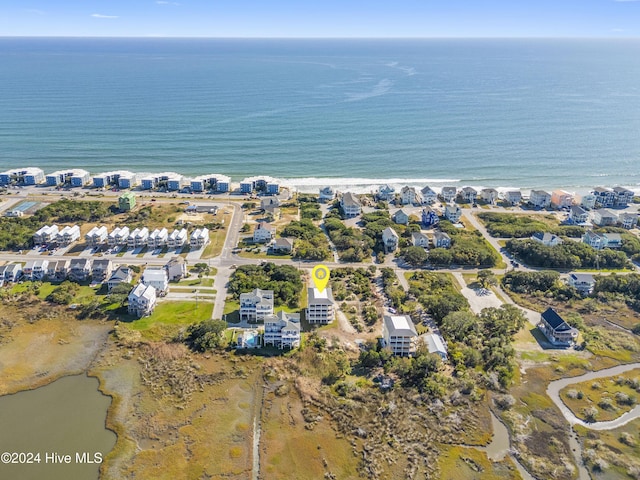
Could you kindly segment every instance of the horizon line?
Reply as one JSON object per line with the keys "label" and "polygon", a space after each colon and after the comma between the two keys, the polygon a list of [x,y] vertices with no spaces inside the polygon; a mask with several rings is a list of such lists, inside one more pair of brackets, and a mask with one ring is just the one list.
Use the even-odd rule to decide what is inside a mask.
{"label": "horizon line", "polygon": [[190,39],[235,40],[627,40],[640,39],[640,35],[626,36],[619,35],[599,36],[405,36],[382,36],[378,37],[372,36],[353,37],[339,36],[311,36],[307,37],[299,36],[200,36],[168,35],[4,35],[0,34],[0,39],[13,38],[87,39]]}

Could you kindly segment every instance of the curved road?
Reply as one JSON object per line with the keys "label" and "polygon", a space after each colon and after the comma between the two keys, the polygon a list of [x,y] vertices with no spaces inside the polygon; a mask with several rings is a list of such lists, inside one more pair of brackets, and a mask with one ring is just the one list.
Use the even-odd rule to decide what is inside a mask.
{"label": "curved road", "polygon": [[586,428],[594,430],[607,430],[616,428],[624,425],[637,418],[640,418],[640,405],[636,405],[636,407],[630,411],[611,421],[589,423],[577,418],[561,399],[559,392],[564,388],[575,383],[618,375],[631,370],[640,368],[640,363],[632,363],[585,374],[577,377],[573,377],[565,378],[551,382],[548,387],[546,393],[558,407],[568,422],[572,425],[580,425]]}

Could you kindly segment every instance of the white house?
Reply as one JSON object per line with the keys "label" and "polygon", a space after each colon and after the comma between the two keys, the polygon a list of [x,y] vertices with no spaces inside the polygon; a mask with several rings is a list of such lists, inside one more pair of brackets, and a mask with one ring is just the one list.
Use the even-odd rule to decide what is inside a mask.
{"label": "white house", "polygon": [[179,230],[177,229],[171,232],[171,233],[167,239],[167,245],[169,249],[177,249],[181,248],[185,245],[187,238],[187,229],[183,228]]}
{"label": "white house", "polygon": [[430,205],[434,204],[437,200],[437,194],[433,189],[428,186],[425,186],[420,192],[422,196],[423,202],[425,204]]}
{"label": "white house", "polygon": [[149,236],[149,229],[146,227],[142,227],[136,235],[135,230],[132,236],[134,239],[134,248],[141,248],[148,245],[147,244]]}
{"label": "white house", "polygon": [[288,349],[300,347],[300,322],[299,315],[293,314],[288,314],[282,311],[277,314],[269,314],[264,317],[264,333],[263,340],[265,346],[271,345],[281,349],[288,348]]}
{"label": "white house", "polygon": [[198,228],[194,231],[192,233],[190,237],[190,245],[191,249],[198,249],[203,247],[209,243],[209,230],[205,227],[201,228]]}
{"label": "white house", "polygon": [[386,227],[382,232],[382,240],[384,247],[386,253],[392,252],[396,250],[398,245],[399,237],[397,233],[390,227]]}
{"label": "white house", "polygon": [[481,200],[487,203],[492,205],[495,204],[499,197],[499,193],[496,189],[492,188],[485,188],[481,190],[480,195]]}
{"label": "white house", "polygon": [[433,233],[433,242],[434,248],[449,248],[451,245],[451,239],[449,235],[443,232],[437,231]]}
{"label": "white house", "polygon": [[530,194],[529,203],[533,206],[539,208],[546,208],[550,206],[551,200],[551,196],[548,192],[541,190],[532,190]]}
{"label": "white house", "polygon": [[462,188],[459,194],[462,199],[466,202],[471,203],[475,203],[477,199],[478,192],[474,188],[470,187],[467,186]]}
{"label": "white house", "polygon": [[407,225],[409,222],[409,215],[405,212],[402,210],[397,210],[392,216],[392,220],[397,224]]}
{"label": "white house", "polygon": [[441,192],[441,196],[444,201],[448,203],[454,201],[457,194],[457,190],[456,187],[444,186],[446,187],[442,187]]}
{"label": "white house", "polygon": [[360,201],[356,195],[350,192],[345,192],[342,196],[340,203],[342,209],[344,213],[345,217],[349,218],[354,217],[360,214],[362,206]]}
{"label": "white house", "polygon": [[562,239],[558,236],[554,234],[547,232],[535,232],[531,237],[531,239],[540,243],[546,246],[551,247],[562,244]]}
{"label": "white house", "polygon": [[266,222],[258,222],[253,234],[253,239],[254,243],[265,243],[271,241],[274,237],[276,233],[275,227]]}
{"label": "white house", "polygon": [[429,245],[429,240],[428,236],[420,232],[412,232],[411,238],[412,240],[412,245],[415,246],[427,248]]}
{"label": "white house", "polygon": [[151,314],[156,306],[157,300],[156,292],[155,288],[149,285],[145,285],[142,283],[137,284],[128,295],[128,313],[136,316],[140,318]]}
{"label": "white house", "polygon": [[393,200],[395,197],[395,189],[391,186],[387,184],[380,187],[379,188],[376,195],[378,199],[378,200],[387,201]]}
{"label": "white house", "polygon": [[390,348],[394,355],[403,356],[411,356],[415,353],[416,349],[418,335],[412,320],[408,315],[384,315],[383,320],[383,338],[382,342],[384,346]]}
{"label": "white house", "polygon": [[158,249],[162,248],[166,245],[168,237],[168,230],[165,228],[160,229],[156,228],[149,236],[147,241],[148,247],[154,249]]}
{"label": "white house", "polygon": [[164,266],[164,267],[167,272],[168,279],[171,281],[176,281],[182,278],[187,276],[187,261],[183,257],[177,256],[169,260]]}
{"label": "white house", "polygon": [[109,234],[107,239],[109,246],[113,247],[114,246],[118,246],[127,245],[130,234],[129,228],[125,226],[126,227],[117,227]]}
{"label": "white house", "polygon": [[522,195],[521,191],[517,190],[518,191],[508,191],[504,194],[504,198],[506,202],[512,205],[517,205],[521,203],[522,201]]}
{"label": "white house", "polygon": [[166,294],[168,290],[168,279],[167,272],[164,268],[158,267],[149,267],[144,270],[141,281],[144,285],[148,285],[154,287],[158,295]]}
{"label": "white house", "polygon": [[23,273],[23,268],[22,264],[18,263],[10,263],[12,264],[5,265],[0,267],[0,273],[2,273],[5,282],[14,282],[18,281],[21,277]]}
{"label": "white house", "polygon": [[57,235],[59,231],[59,227],[56,225],[45,225],[38,230],[34,233],[33,238],[35,244],[45,244],[57,240]]}
{"label": "white house", "polygon": [[281,238],[276,239],[271,243],[270,247],[273,252],[284,254],[288,254],[293,251],[294,243],[294,238],[281,237]]}
{"label": "white house", "polygon": [[456,205],[447,205],[444,210],[444,214],[445,218],[453,223],[458,223],[461,217],[462,213],[461,209]]}
{"label": "white house", "polygon": [[416,188],[407,186],[406,186],[401,189],[400,196],[401,203],[404,205],[421,205],[423,201],[420,192],[418,192]]}
{"label": "white house", "polygon": [[241,321],[256,322],[262,322],[266,316],[274,313],[274,298],[273,291],[267,290],[256,289],[251,292],[240,294],[240,307],[239,312]]}
{"label": "white house", "polygon": [[440,335],[432,333],[421,335],[419,338],[424,344],[427,348],[430,353],[439,355],[444,362],[447,358],[447,350],[446,345],[443,339]]}
{"label": "white house", "polygon": [[321,293],[316,287],[308,287],[308,305],[306,311],[306,320],[311,324],[327,324],[332,323],[335,318],[335,310],[331,287],[327,286]]}
{"label": "white house", "polygon": [[23,273],[24,277],[34,281],[42,280],[45,276],[48,268],[49,260],[33,260],[26,263],[23,269]]}
{"label": "white house", "polygon": [[593,214],[593,223],[599,226],[608,226],[615,225],[618,219],[617,215],[607,209],[602,208],[594,211]]}
{"label": "white house", "polygon": [[99,245],[103,243],[107,240],[108,235],[108,231],[106,226],[94,226],[85,236],[85,242],[90,246],[94,247]]}
{"label": "white house", "polygon": [[557,208],[564,208],[569,207],[573,204],[574,200],[574,196],[570,193],[563,190],[553,190],[551,197],[551,205]]}
{"label": "white house", "polygon": [[71,226],[66,226],[61,230],[58,233],[56,237],[57,242],[62,245],[68,245],[73,242],[80,238],[80,229],[78,225]]}
{"label": "white house", "polygon": [[595,208],[596,202],[596,197],[593,193],[589,193],[587,194],[583,194],[578,196],[577,201],[580,205],[582,207],[588,210],[591,210]]}
{"label": "white house", "polygon": [[575,343],[579,334],[578,330],[567,324],[554,309],[549,308],[541,314],[541,319],[538,327],[541,331],[553,345],[568,347]]}
{"label": "white house", "polygon": [[596,281],[593,275],[588,273],[570,273],[568,279],[568,284],[572,286],[582,294],[587,295],[591,293],[595,287]]}
{"label": "white house", "polygon": [[333,201],[336,195],[335,192],[331,186],[325,186],[319,190],[319,202],[323,203],[327,203]]}

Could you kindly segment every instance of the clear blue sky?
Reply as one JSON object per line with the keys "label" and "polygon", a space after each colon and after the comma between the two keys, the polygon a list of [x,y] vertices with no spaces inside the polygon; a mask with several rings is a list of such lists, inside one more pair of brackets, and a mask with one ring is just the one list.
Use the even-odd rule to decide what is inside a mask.
{"label": "clear blue sky", "polygon": [[0,36],[188,36],[211,37],[635,37],[640,36],[640,0],[158,0],[0,0]]}

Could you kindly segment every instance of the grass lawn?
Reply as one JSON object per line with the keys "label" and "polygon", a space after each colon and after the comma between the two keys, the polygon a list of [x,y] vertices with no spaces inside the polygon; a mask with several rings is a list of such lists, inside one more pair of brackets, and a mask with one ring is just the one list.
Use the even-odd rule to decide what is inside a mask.
{"label": "grass lawn", "polygon": [[223,318],[226,318],[227,324],[235,324],[240,323],[239,310],[239,302],[229,298],[225,301],[225,305],[223,311]]}
{"label": "grass lawn", "polygon": [[640,369],[635,369],[618,376],[582,382],[570,385],[561,390],[560,395],[562,400],[579,419],[586,420],[584,412],[586,408],[595,407],[598,411],[595,421],[608,421],[613,420],[635,407],[635,401],[618,401],[617,394],[636,399],[638,391],[632,387],[640,383]]}
{"label": "grass lawn", "polygon": [[290,259],[293,257],[290,255],[279,255],[269,254],[265,252],[261,251],[257,253],[253,251],[248,251],[244,250],[238,254],[239,256],[244,258],[259,259]]}
{"label": "grass lawn", "polygon": [[221,254],[228,231],[228,225],[230,224],[232,216],[230,213],[219,214],[215,216],[215,221],[220,221],[223,225],[223,227],[214,231],[210,231],[209,237],[210,241],[205,248],[201,258],[210,258],[215,257]]}
{"label": "grass lawn", "polygon": [[156,324],[175,325],[185,325],[211,318],[213,307],[213,303],[198,302],[197,308],[195,302],[188,302],[163,302],[158,304],[152,315],[139,319],[132,320],[129,324],[132,329],[142,331],[150,329]]}
{"label": "grass lawn", "polygon": [[[192,277],[182,279],[176,284],[169,284],[174,285],[181,287],[195,286],[196,287],[212,287],[214,283],[214,278],[208,276],[201,279]],[[216,268],[211,268],[210,275],[215,276],[217,272]]]}

